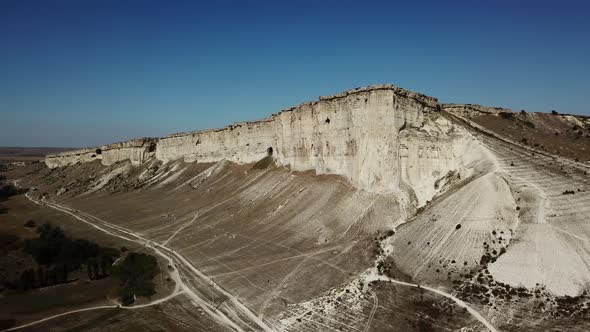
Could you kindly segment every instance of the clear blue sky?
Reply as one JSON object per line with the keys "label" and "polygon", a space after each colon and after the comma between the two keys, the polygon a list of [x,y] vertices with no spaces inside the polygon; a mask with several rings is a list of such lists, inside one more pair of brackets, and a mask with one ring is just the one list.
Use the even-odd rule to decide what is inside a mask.
{"label": "clear blue sky", "polygon": [[218,127],[237,121],[258,119],[301,102],[354,87],[380,83],[390,83],[436,97],[442,102],[473,103],[534,111],[557,111],[590,115],[588,100],[590,93],[590,6],[581,1],[406,1],[402,6],[394,2],[346,1],[206,1],[94,0],[0,0],[0,146],[90,146],[142,136],[159,136],[176,132]]}

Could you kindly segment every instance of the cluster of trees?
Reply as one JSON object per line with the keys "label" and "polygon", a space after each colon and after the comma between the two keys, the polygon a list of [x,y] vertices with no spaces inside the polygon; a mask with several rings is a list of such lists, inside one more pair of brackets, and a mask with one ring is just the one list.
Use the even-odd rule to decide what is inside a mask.
{"label": "cluster of trees", "polygon": [[102,254],[98,255],[100,256],[90,258],[86,263],[87,271],[89,279],[94,280],[103,278],[111,275],[112,272],[113,256]]}
{"label": "cluster of trees", "polygon": [[120,287],[119,291],[120,299],[123,305],[131,305],[135,300],[136,296],[148,297],[155,294],[155,285],[153,281],[154,276],[159,272],[158,264],[156,258],[152,255],[141,253],[129,253],[122,262],[113,267],[113,275],[120,280]]}
{"label": "cluster of trees", "polygon": [[[89,279],[94,280],[103,278],[111,275],[119,280],[119,296],[123,305],[131,305],[137,297],[150,297],[156,293],[153,278],[160,272],[157,260],[154,256],[147,254],[130,252],[117,264],[113,265],[114,259],[121,255],[118,249],[102,247],[95,243],[87,240],[68,238],[60,227],[47,223],[35,228],[40,237],[32,239],[22,240],[13,235],[0,233],[0,251],[20,250],[31,255],[37,263],[37,267],[25,268],[16,279],[10,281],[5,280],[4,287],[20,291],[61,284],[69,281],[68,277],[71,272],[86,269]],[[126,252],[128,248],[122,247],[121,251]]]}
{"label": "cluster of trees", "polygon": [[20,189],[11,184],[7,184],[0,187],[0,201],[4,201],[13,196],[27,192],[28,189]]}
{"label": "cluster of trees", "polygon": [[28,269],[22,272],[19,279],[8,284],[7,287],[21,291],[25,291],[31,289],[50,286],[65,283],[68,281],[68,271],[64,263],[48,267],[44,266],[40,266],[36,269]]}
{"label": "cluster of trees", "polygon": [[34,239],[30,239],[25,242],[24,250],[35,258],[38,264],[43,265],[47,265],[64,264],[69,271],[79,269],[82,265],[97,259],[99,256],[101,261],[105,261],[109,260],[112,264],[113,257],[119,255],[116,249],[100,247],[99,245],[91,241],[80,239],[71,239],[65,236],[62,228],[46,223],[37,228],[40,237]]}
{"label": "cluster of trees", "polygon": [[37,269],[32,268],[22,271],[19,278],[4,285],[8,288],[24,291],[30,289],[55,285],[68,282],[68,273],[80,269],[84,264],[87,268],[89,278],[94,280],[106,277],[111,274],[111,268],[114,258],[120,254],[116,249],[102,247],[95,243],[87,240],[68,238],[60,227],[47,223],[37,227],[38,238],[25,240],[22,250],[32,256],[39,265]]}

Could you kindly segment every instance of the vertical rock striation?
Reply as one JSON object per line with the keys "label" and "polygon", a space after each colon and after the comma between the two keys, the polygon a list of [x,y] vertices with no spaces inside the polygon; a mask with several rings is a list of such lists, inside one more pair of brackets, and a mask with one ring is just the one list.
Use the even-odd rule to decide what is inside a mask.
{"label": "vertical rock striation", "polygon": [[156,139],[141,139],[107,145],[96,149],[86,149],[50,155],[46,159],[46,164],[51,168],[99,159],[106,165],[129,159],[135,166],[152,157],[164,163],[182,159],[187,162],[216,162],[224,159],[237,163],[248,163],[255,162],[271,154],[277,163],[297,171],[313,170],[319,174],[335,174],[345,177],[355,188],[378,193],[392,193],[412,187],[418,201],[423,204],[436,193],[435,182],[451,171],[463,171],[474,166],[468,156],[483,154],[467,132],[449,122],[439,111],[440,107],[435,98],[412,92],[390,85],[380,85],[354,89],[289,108],[260,121],[237,123],[218,130],[208,130],[176,134]]}

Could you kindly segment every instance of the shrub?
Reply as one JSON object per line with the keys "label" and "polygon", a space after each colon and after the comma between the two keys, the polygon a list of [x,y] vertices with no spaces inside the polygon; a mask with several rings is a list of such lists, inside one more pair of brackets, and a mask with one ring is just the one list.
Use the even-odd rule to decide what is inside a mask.
{"label": "shrub", "polygon": [[514,113],[510,112],[500,112],[499,114],[502,118],[512,120],[514,117]]}
{"label": "shrub", "polygon": [[528,121],[524,121],[523,119],[522,123],[526,126],[531,128],[535,128],[535,126],[532,122]]}
{"label": "shrub", "polygon": [[552,110],[551,113],[553,115],[558,115],[559,114],[556,110]]}

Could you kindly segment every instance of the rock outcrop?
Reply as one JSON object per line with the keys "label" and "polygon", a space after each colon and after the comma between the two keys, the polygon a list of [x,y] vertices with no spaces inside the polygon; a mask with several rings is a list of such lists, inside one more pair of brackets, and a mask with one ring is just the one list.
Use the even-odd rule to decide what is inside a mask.
{"label": "rock outcrop", "polygon": [[446,111],[453,114],[463,117],[469,118],[483,114],[491,114],[496,115],[500,113],[507,112],[512,112],[512,110],[498,107],[488,107],[475,104],[441,104],[441,108]]}
{"label": "rock outcrop", "polygon": [[[441,108],[436,99],[389,85],[379,85],[355,89],[289,108],[260,121],[237,123],[218,130],[207,130],[176,134],[156,139],[140,139],[103,146],[96,149],[85,149],[46,156],[46,164],[51,168],[99,159],[103,164],[108,165],[129,159],[134,166],[152,158],[165,163],[181,159],[187,162],[216,162],[224,159],[236,163],[253,163],[271,154],[278,165],[287,166],[296,171],[314,170],[318,174],[334,174],[344,176],[355,188],[378,193],[393,193],[411,187],[418,201],[423,204],[436,193],[435,182],[446,176],[449,171],[468,172],[473,166],[475,156],[480,160],[481,155],[485,154],[466,131],[454,125],[440,113]],[[464,110],[475,106],[463,105]]]}
{"label": "rock outcrop", "polygon": [[45,160],[46,165],[51,168],[59,167],[99,160],[105,165],[110,165],[123,160],[130,160],[133,165],[137,165],[154,156],[157,140],[153,138],[141,138],[128,141],[110,144],[94,148],[87,148],[48,155]]}

